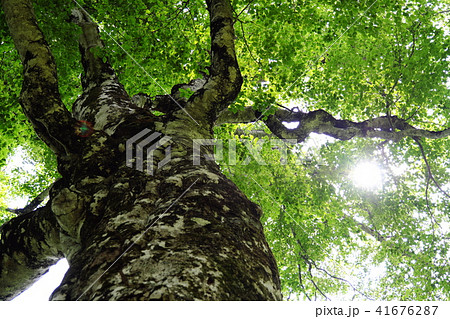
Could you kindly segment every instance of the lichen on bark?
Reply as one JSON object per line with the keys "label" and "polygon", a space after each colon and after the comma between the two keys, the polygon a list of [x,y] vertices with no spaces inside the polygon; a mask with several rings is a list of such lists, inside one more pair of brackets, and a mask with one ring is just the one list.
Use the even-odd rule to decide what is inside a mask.
{"label": "lichen on bark", "polygon": [[[56,66],[32,12],[30,0],[19,0],[17,4],[24,12],[14,9],[13,1],[3,0],[2,4],[25,70],[36,68],[46,71],[52,78],[25,74],[24,87],[49,88],[47,81],[54,86],[44,92],[47,99],[55,102],[49,106],[33,102],[39,90],[23,90],[24,110],[43,139],[58,155],[58,170],[63,177],[51,188],[49,201],[44,210],[48,219],[40,220],[37,211],[9,221],[2,230],[2,252],[12,250],[13,264],[21,264],[24,259],[17,254],[22,250],[29,263],[20,269],[19,278],[9,283],[7,293],[2,298],[15,296],[59,258],[66,256],[70,267],[61,284],[51,296],[51,300],[277,300],[281,299],[279,278],[275,260],[266,241],[260,221],[261,210],[221,173],[218,165],[203,155],[198,166],[193,161],[193,139],[212,139],[214,122],[219,112],[228,106],[239,93],[242,81],[234,50],[234,35],[231,4],[228,0],[207,1],[211,21],[212,63],[210,76],[197,82],[196,92],[187,100],[180,99],[174,86],[173,94],[155,99],[158,108],[165,114],[156,118],[143,102],[138,107],[122,86],[109,63],[96,56],[91,50],[102,46],[97,27],[82,10],[74,11],[74,20],[83,30],[80,45],[84,74],[82,78],[83,93],[77,98],[70,114],[62,103],[57,89]],[[144,129],[171,137],[171,160],[161,168],[156,164],[166,155],[161,151],[154,151],[153,174],[147,174],[126,165],[126,141]],[[16,229],[17,240],[31,240],[36,252],[26,245],[15,247],[13,238],[4,230],[28,224],[29,234]],[[25,58],[29,49],[36,45],[22,33],[22,27],[41,39],[31,58]],[[87,136],[77,135],[74,126],[80,122],[92,124],[92,132]],[[1,280],[10,273],[8,255],[2,256]],[[30,228],[34,223],[46,222],[35,230]],[[50,229],[47,235],[42,232],[44,226]],[[30,267],[36,263],[43,267]]]}

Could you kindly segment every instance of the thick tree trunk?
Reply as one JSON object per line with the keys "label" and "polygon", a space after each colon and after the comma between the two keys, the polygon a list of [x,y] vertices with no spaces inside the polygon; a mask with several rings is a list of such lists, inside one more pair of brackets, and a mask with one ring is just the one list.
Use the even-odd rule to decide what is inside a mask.
{"label": "thick tree trunk", "polygon": [[[186,136],[173,136],[172,154],[178,154],[153,177],[124,166],[109,176],[90,176],[61,190],[53,200],[54,211],[58,212],[59,203],[67,207],[79,207],[81,202],[85,202],[79,215],[87,215],[80,230],[79,249],[68,256],[70,268],[62,284],[52,296],[54,300],[280,300],[278,273],[275,261],[266,242],[259,219],[260,208],[248,200],[220,171],[215,163],[209,162],[193,166],[192,143]],[[117,159],[123,162],[124,153]],[[90,200],[82,200],[89,193]]]}
{"label": "thick tree trunk", "polygon": [[[51,300],[277,300],[281,299],[279,278],[275,260],[265,239],[260,221],[261,209],[245,197],[236,186],[223,175],[215,162],[210,160],[213,146],[203,146],[199,157],[194,152],[194,139],[213,139],[212,129],[217,116],[239,93],[242,81],[234,50],[234,35],[231,5],[227,0],[206,1],[211,19],[211,71],[209,77],[180,87],[189,87],[195,91],[188,101],[180,97],[175,85],[171,95],[160,96],[151,101],[144,95],[139,95],[140,108],[119,83],[112,67],[92,52],[93,47],[103,47],[96,26],[83,10],[73,10],[72,20],[83,29],[80,46],[85,74],[82,79],[83,93],[74,104],[70,115],[60,100],[53,58],[38,26],[29,0],[1,1],[9,27],[24,66],[24,88],[21,101],[24,111],[30,118],[37,132],[58,156],[58,169],[63,177],[53,185],[44,215],[38,211],[19,217],[25,220],[52,220],[35,228],[33,222],[21,222],[13,218],[1,231],[0,278],[8,288],[0,297],[9,300],[40,275],[50,264],[63,255],[68,259],[70,267],[62,283],[51,296]],[[131,139],[142,132],[142,139],[147,137],[144,132],[157,133],[170,140],[171,160],[161,165],[167,154],[163,147],[154,149],[150,158],[134,156],[135,163],[130,161]],[[9,280],[10,265],[24,264],[24,258],[27,263],[20,269],[16,280]],[[29,239],[29,245],[7,245]],[[157,117],[150,110],[161,110],[165,115]],[[42,235],[44,227],[49,228],[47,236]],[[55,101],[51,104],[39,103],[47,100]]]}

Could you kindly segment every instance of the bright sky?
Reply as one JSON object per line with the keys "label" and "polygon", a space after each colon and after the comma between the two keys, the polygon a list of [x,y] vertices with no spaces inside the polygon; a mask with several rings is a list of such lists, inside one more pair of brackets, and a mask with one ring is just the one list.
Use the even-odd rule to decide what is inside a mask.
{"label": "bright sky", "polygon": [[351,172],[350,177],[354,184],[358,187],[370,190],[375,190],[381,188],[383,183],[383,171],[377,163],[373,161],[362,161],[356,165]]}
{"label": "bright sky", "polygon": [[17,302],[29,302],[44,301],[48,301],[51,294],[60,284],[69,266],[66,259],[62,259],[56,264],[50,268],[48,273],[43,276],[31,287],[13,300]]}

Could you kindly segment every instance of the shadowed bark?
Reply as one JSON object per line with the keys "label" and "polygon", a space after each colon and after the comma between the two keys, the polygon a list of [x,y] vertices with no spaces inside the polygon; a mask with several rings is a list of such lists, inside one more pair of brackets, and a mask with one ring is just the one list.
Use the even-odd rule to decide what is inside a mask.
{"label": "shadowed bark", "polygon": [[[74,129],[59,132],[66,135],[58,139],[58,145],[78,145],[58,154],[58,168],[62,176],[52,189],[46,209],[55,219],[60,241],[53,258],[66,257],[70,267],[61,284],[50,297],[54,300],[281,300],[280,283],[275,260],[266,241],[260,221],[261,209],[253,203],[230,181],[221,172],[217,164],[208,155],[214,153],[211,146],[201,147],[200,165],[194,164],[194,139],[212,139],[214,121],[218,113],[236,98],[242,82],[234,50],[234,34],[230,2],[223,1],[206,1],[211,19],[211,73],[209,77],[184,85],[175,86],[170,95],[157,97],[152,100],[144,94],[131,99],[118,80],[111,66],[92,52],[101,49],[103,45],[96,26],[83,9],[72,10],[72,21],[81,27],[80,49],[84,71],[82,78],[83,92],[74,103],[70,115],[60,102],[57,109],[61,118],[55,119],[50,116],[47,123],[50,127],[53,122],[89,123],[91,132],[79,137]],[[143,167],[152,167],[152,175],[128,166],[126,159],[127,141],[145,129],[170,138],[171,160],[162,167],[157,165],[167,156],[163,148],[154,150],[152,159],[143,159]],[[7,0],[3,4],[10,25],[20,25],[21,14],[11,9],[13,5]],[[197,91],[187,100],[183,100],[177,93],[179,88],[190,84]],[[28,115],[31,119],[40,106],[30,102]],[[20,1],[23,9],[32,17],[29,1]],[[17,285],[6,298],[20,293],[24,286]],[[150,113],[156,106],[166,114],[158,117]],[[58,90],[54,64],[52,68],[54,90]],[[19,238],[34,238],[36,233],[20,234]],[[16,42],[25,47],[21,38],[11,31]],[[47,79],[30,77],[38,85]],[[4,227],[14,227],[16,218],[7,223]],[[35,19],[31,29],[40,34]],[[22,216],[37,218],[36,212]],[[50,53],[42,39],[42,46]],[[33,277],[38,276],[41,272],[35,271]],[[53,139],[47,137],[52,146]]]}
{"label": "shadowed bark", "polygon": [[0,227],[0,300],[8,300],[12,299],[32,285],[41,276],[47,272],[48,268],[59,260],[62,256],[60,238],[60,229],[53,214],[48,205],[31,213],[24,214],[11,220]]}

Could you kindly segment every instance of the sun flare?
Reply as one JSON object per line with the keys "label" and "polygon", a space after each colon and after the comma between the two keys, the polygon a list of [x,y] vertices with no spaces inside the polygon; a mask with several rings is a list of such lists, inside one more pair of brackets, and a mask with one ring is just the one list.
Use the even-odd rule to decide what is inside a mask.
{"label": "sun flare", "polygon": [[379,165],[375,162],[371,162],[365,161],[367,162],[361,162],[356,165],[350,173],[350,177],[356,187],[367,189],[378,189],[382,187],[383,181],[383,172]]}

